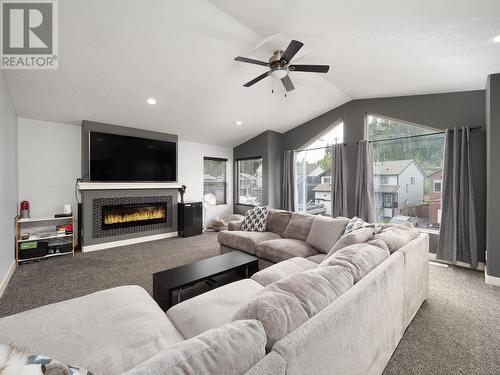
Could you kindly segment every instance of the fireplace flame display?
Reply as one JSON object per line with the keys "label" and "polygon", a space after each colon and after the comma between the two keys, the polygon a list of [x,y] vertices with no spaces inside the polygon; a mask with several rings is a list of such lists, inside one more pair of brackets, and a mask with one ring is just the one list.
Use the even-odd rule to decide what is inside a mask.
{"label": "fireplace flame display", "polygon": [[161,204],[135,205],[111,206],[103,206],[103,214],[102,219],[104,229],[109,228],[123,227],[139,225],[144,225],[165,222],[167,217],[166,212],[166,205],[159,203]]}

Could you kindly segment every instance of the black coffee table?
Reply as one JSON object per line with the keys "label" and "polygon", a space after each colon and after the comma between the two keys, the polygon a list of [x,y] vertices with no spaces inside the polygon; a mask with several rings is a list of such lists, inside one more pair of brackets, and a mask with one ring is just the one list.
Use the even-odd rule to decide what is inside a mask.
{"label": "black coffee table", "polygon": [[[225,254],[201,260],[193,263],[159,272],[153,274],[153,298],[164,311],[171,307],[176,303],[180,302],[182,288],[193,285],[198,282],[209,280],[216,276],[235,271],[242,277],[251,277],[258,269],[258,259],[254,256],[238,251],[233,251]],[[177,292],[177,297],[174,303],[174,292]]]}

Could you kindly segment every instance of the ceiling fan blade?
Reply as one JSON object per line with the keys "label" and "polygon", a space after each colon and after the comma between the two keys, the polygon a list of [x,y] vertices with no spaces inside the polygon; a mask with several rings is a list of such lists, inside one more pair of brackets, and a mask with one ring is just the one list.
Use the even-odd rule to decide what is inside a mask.
{"label": "ceiling fan blade", "polygon": [[281,79],[281,80],[287,92],[294,90],[295,88],[289,76],[288,75]]}
{"label": "ceiling fan blade", "polygon": [[289,65],[289,70],[291,71],[312,72],[323,73],[327,73],[329,70],[329,65]]}
{"label": "ceiling fan blade", "polygon": [[238,61],[253,64],[260,65],[268,67],[269,65],[269,63],[253,59],[238,56],[233,60]]}
{"label": "ceiling fan blade", "polygon": [[288,64],[291,60],[302,47],[303,45],[304,44],[296,40],[292,40],[285,51],[281,57],[281,60],[285,60]]}
{"label": "ceiling fan blade", "polygon": [[266,72],[261,75],[257,77],[243,85],[245,87],[249,87],[253,85],[263,79],[269,75],[269,72]]}

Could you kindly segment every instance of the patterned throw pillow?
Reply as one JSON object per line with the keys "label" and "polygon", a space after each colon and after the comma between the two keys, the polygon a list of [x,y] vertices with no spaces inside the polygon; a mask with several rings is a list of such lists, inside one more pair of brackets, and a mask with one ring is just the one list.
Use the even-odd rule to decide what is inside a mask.
{"label": "patterned throw pillow", "polygon": [[[63,374],[72,375],[92,375],[92,373],[84,369],[65,364],[48,357],[35,354],[27,354],[15,347],[10,345],[0,344],[0,370],[5,370],[7,374],[30,374],[59,375]],[[0,371],[1,374],[5,373]]]}
{"label": "patterned throw pillow", "polygon": [[241,226],[241,231],[255,231],[262,232],[266,231],[268,214],[269,212],[268,207],[264,206],[260,207],[256,207],[247,211],[244,219]]}
{"label": "patterned throw pillow", "polygon": [[350,221],[345,228],[344,233],[344,235],[355,231],[356,230],[363,228],[375,228],[375,225],[366,222],[362,219],[355,216],[350,220]]}

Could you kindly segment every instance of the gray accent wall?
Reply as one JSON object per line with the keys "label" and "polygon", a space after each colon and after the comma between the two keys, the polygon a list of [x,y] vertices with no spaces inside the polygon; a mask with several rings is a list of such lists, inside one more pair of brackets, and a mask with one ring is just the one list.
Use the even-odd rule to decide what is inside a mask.
{"label": "gray accent wall", "polygon": [[500,74],[489,75],[487,80],[486,97],[486,120],[487,142],[487,179],[486,183],[487,189],[487,233],[486,237],[487,261],[487,274],[494,277],[500,277],[500,182]]}
{"label": "gray accent wall", "polygon": [[17,213],[18,199],[18,173],[17,150],[17,119],[13,104],[5,78],[5,73],[0,70],[0,296],[10,270],[14,263],[15,257],[15,217]]}
{"label": "gray accent wall", "polygon": [[163,141],[175,142],[177,146],[176,149],[177,155],[176,159],[177,163],[176,167],[177,177],[179,173],[178,166],[178,136],[170,134],[134,128],[84,120],[82,121],[81,134],[81,149],[82,153],[81,166],[82,179],[87,182],[89,178],[89,135],[90,131],[113,134],[135,137],[151,139]]}
{"label": "gray accent wall", "polygon": [[[279,162],[273,159],[273,164],[266,174],[275,177],[281,174],[281,160],[283,150],[299,149],[323,133],[341,119],[344,123],[344,141],[346,145],[347,187],[354,186],[356,175],[357,142],[365,137],[365,122],[366,114],[373,114],[404,121],[441,130],[452,127],[471,126],[483,126],[480,130],[472,131],[473,148],[474,186],[477,196],[476,205],[480,213],[478,217],[479,249],[485,249],[486,205],[486,141],[485,90],[398,97],[352,100],[282,134],[273,132],[276,138],[282,138],[271,143],[266,132],[234,148],[234,159],[258,153],[264,155],[280,155]],[[281,194],[281,176],[278,185],[265,183],[263,195],[268,198],[271,194]],[[354,189],[347,188],[348,216],[354,216]],[[279,207],[280,199],[269,200],[263,202],[273,207]],[[484,252],[480,257],[480,261],[484,261]],[[266,168],[269,163],[269,158],[263,167]]]}

